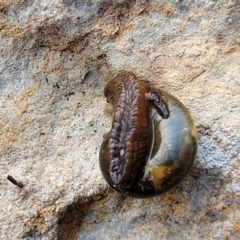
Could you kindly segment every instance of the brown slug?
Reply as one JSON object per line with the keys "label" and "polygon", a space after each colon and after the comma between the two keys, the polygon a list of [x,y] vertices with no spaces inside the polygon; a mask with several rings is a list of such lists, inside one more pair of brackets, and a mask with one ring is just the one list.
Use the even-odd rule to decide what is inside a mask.
{"label": "brown slug", "polygon": [[149,104],[152,104],[163,118],[169,118],[169,112],[166,104],[157,93],[142,85],[137,77],[133,73],[125,71],[113,77],[105,87],[104,92],[106,99],[114,106],[114,113],[112,127],[107,136],[108,142],[106,157],[106,161],[108,161],[110,177],[114,184],[129,187],[136,183],[143,175],[146,162],[150,153],[152,141],[152,132],[149,113]]}
{"label": "brown slug", "polygon": [[[175,186],[186,174],[189,170],[195,158],[197,146],[195,127],[190,116],[184,106],[176,99],[171,95],[161,90],[154,89],[147,85],[140,82],[136,75],[131,72],[123,71],[113,77],[106,85],[104,89],[104,94],[108,102],[112,104],[114,108],[113,120],[111,129],[109,133],[105,135],[100,152],[100,167],[104,177],[111,187],[123,194],[130,196],[144,198],[158,195]],[[179,138],[179,130],[190,124],[192,134],[187,130],[187,136],[184,132]],[[184,138],[189,137],[193,148],[188,146],[188,151],[179,140],[184,142]],[[190,154],[190,160],[179,160],[180,153],[184,151],[184,155],[187,150],[186,154]],[[173,176],[169,181],[169,173],[180,176],[179,177]],[[171,126],[162,127],[162,125],[169,122]],[[179,120],[180,129],[176,129]],[[170,138],[169,143],[164,140]],[[169,136],[164,136],[165,132]],[[176,136],[172,138],[175,132]]]}

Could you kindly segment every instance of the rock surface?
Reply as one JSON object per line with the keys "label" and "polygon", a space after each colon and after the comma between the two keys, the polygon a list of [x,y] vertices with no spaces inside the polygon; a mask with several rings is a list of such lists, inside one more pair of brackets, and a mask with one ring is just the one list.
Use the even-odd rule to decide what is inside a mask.
{"label": "rock surface", "polygon": [[[75,239],[133,239],[240,239],[240,233],[240,119],[240,60],[240,4],[238,0],[202,1],[176,1],[138,0],[134,1],[118,0],[61,0],[45,1],[14,0],[0,2],[0,167],[0,239]],[[100,173],[98,162],[98,154],[103,134],[110,130],[111,118],[107,104],[103,94],[103,87],[111,75],[115,74],[118,70],[129,70],[134,72],[141,78],[177,96],[187,107],[195,120],[199,135],[199,149],[196,162],[190,174],[178,187],[162,196],[147,200],[138,200],[124,197],[110,190]],[[9,174],[25,186],[19,188],[6,179]]]}

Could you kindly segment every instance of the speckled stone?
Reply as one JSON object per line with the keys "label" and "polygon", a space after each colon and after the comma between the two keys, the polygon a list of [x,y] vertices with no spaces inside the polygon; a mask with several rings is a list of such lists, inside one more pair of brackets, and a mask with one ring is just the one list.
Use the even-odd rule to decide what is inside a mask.
{"label": "speckled stone", "polygon": [[[240,171],[239,169],[240,109],[239,101],[240,51],[239,21],[240,7],[239,1],[173,1],[139,0],[133,1],[119,0],[115,1],[97,0],[65,0],[39,1],[11,0],[0,3],[0,169],[0,239],[72,239],[77,235],[81,239],[112,239],[240,239],[239,214]],[[128,70],[136,73],[143,80],[176,96],[188,109],[197,127],[199,147],[195,164],[187,177],[174,189],[159,197],[144,200],[127,198],[111,190],[101,174],[98,162],[98,157],[103,135],[109,130],[112,118],[102,91],[109,77],[120,70]],[[24,188],[19,188],[6,179],[9,174],[23,184]]]}

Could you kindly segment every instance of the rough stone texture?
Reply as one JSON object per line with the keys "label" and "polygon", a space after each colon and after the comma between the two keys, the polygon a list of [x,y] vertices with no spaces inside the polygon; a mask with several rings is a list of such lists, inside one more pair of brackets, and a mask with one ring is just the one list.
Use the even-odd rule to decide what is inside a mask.
{"label": "rough stone texture", "polygon": [[[238,0],[202,1],[177,1],[138,0],[134,1],[116,0],[55,0],[51,1],[23,0],[0,1],[0,188],[0,239],[73,239],[77,236],[81,239],[240,239],[240,104],[240,4]],[[111,116],[102,92],[105,84],[111,75],[122,69],[134,71],[139,77],[175,95],[188,107],[197,125],[199,136],[199,148],[197,160],[189,176],[176,188],[163,196],[147,200],[137,200],[124,197],[110,190],[101,175],[98,164],[98,154],[103,134],[110,130]],[[22,190],[7,180],[8,174],[25,185]]]}

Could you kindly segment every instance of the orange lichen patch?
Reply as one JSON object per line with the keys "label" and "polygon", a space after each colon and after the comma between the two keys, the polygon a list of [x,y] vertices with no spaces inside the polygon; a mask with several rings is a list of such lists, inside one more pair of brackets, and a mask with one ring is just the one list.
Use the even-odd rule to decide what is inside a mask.
{"label": "orange lichen patch", "polygon": [[24,125],[14,126],[10,126],[4,129],[0,128],[0,140],[3,145],[8,145],[12,143],[17,141],[19,139],[19,135],[26,129],[27,125],[28,124],[22,124]]}
{"label": "orange lichen patch", "polygon": [[156,10],[163,13],[167,16],[169,17],[173,15],[174,13],[174,9],[168,6],[159,6],[155,8]]}
{"label": "orange lichen patch", "polygon": [[52,72],[58,76],[60,76],[64,74],[65,73],[67,73],[68,69],[66,68],[54,68],[53,67]]}
{"label": "orange lichen patch", "polygon": [[17,109],[17,113],[20,115],[21,115],[26,112],[27,112],[28,106],[29,108],[28,99],[33,96],[37,89],[37,87],[38,86],[34,85],[26,89],[23,93],[15,103],[15,105]]}
{"label": "orange lichen patch", "polygon": [[219,201],[216,205],[216,208],[220,211],[228,212],[229,210],[229,206],[225,205],[222,201],[220,203]]}
{"label": "orange lichen patch", "polygon": [[[37,86],[35,85],[28,88],[23,92],[15,103],[15,113],[10,119],[3,121],[3,125],[0,125],[0,142],[5,145],[8,145],[13,143],[14,142],[18,141],[19,137],[20,137],[22,132],[24,132],[28,125],[28,122],[24,120],[21,120],[21,116],[26,112],[27,112],[29,106],[28,99],[33,96],[36,90],[37,90]],[[1,120],[1,115],[0,118]]]}
{"label": "orange lichen patch", "polygon": [[38,217],[39,219],[43,219],[49,216],[52,216],[56,209],[56,206],[54,205],[49,205],[51,206],[47,206],[42,209],[38,211]]}
{"label": "orange lichen patch", "polygon": [[109,14],[104,14],[103,16],[98,19],[96,26],[94,29],[94,31],[99,31],[103,32],[109,36],[110,37],[111,37],[117,34],[120,29],[120,23],[118,17],[120,14],[120,12],[113,8],[109,8],[107,12]]}
{"label": "orange lichen patch", "polygon": [[240,47],[236,45],[236,46],[227,47],[223,49],[223,52],[227,54],[229,53],[233,53],[239,51],[240,51]]}
{"label": "orange lichen patch", "polygon": [[233,228],[233,232],[240,232],[240,222],[238,222],[234,224]]}
{"label": "orange lichen patch", "polygon": [[15,25],[11,25],[11,24],[9,25],[5,23],[7,22],[0,21],[0,32],[8,35],[14,37],[23,37],[27,29],[25,28],[19,28],[19,27]]}
{"label": "orange lichen patch", "polygon": [[202,14],[202,10],[201,12],[198,8],[197,10],[194,10],[190,12],[188,16],[190,20],[194,20],[201,16]]}
{"label": "orange lichen patch", "polygon": [[40,232],[44,232],[44,230],[46,227],[46,218],[53,217],[55,212],[56,212],[56,207],[53,205],[49,205],[51,206],[47,206],[42,209],[38,211],[37,212],[37,216],[32,218],[26,223],[25,223],[24,227],[28,229],[29,230],[26,230],[31,232],[32,230]]}
{"label": "orange lichen patch", "polygon": [[2,0],[0,3],[0,10],[1,10],[7,7],[11,4],[11,1],[7,0]]}
{"label": "orange lichen patch", "polygon": [[0,10],[1,10],[11,5],[12,4],[18,3],[22,3],[26,0],[1,0],[0,3]]}

